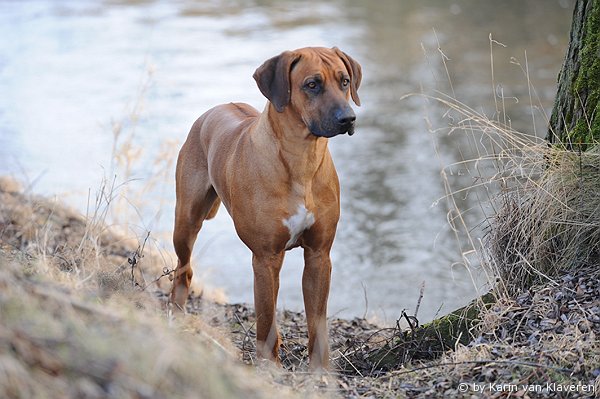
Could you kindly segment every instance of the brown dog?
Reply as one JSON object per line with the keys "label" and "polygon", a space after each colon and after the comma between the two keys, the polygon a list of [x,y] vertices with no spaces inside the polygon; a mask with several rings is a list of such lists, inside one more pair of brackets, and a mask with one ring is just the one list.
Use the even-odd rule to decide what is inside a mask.
{"label": "brown dog", "polygon": [[262,114],[247,104],[233,103],[216,106],[201,116],[194,124],[179,154],[176,171],[176,213],[173,239],[178,261],[170,300],[183,311],[192,277],[190,262],[193,245],[204,220],[213,218],[221,201],[233,219],[238,236],[253,252],[254,294],[257,323],[257,355],[278,362],[280,338],[276,325],[276,305],[279,286],[279,274],[286,250],[301,246],[304,250],[305,266],[302,279],[302,286],[309,333],[309,352],[311,368],[328,367],[328,347],[326,314],[331,268],[330,253],[340,213],[339,182],[328,148],[328,138],[344,133],[353,134],[355,115],[348,102],[350,98],[360,106],[357,90],[362,78],[360,65],[345,53],[335,48],[306,48],[285,52],[268,60],[256,70],[253,76],[259,88],[269,101]]}

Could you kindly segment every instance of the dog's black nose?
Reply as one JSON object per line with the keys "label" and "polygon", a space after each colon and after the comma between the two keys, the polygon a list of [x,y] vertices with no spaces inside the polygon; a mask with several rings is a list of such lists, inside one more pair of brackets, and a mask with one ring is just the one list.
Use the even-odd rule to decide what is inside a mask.
{"label": "dog's black nose", "polygon": [[342,118],[338,119],[338,123],[341,125],[347,125],[351,124],[355,121],[356,117],[355,115],[350,115]]}
{"label": "dog's black nose", "polygon": [[336,118],[337,122],[340,126],[348,126],[352,124],[356,120],[356,116],[353,110],[350,107],[346,107],[348,108],[338,110],[336,114]]}

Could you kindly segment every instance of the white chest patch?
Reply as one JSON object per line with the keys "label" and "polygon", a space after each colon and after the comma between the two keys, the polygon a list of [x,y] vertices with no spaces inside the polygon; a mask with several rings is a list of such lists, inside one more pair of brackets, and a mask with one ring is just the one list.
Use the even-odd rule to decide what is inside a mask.
{"label": "white chest patch", "polygon": [[296,242],[301,233],[310,228],[314,224],[315,220],[313,213],[309,212],[305,206],[302,204],[298,206],[296,213],[288,218],[283,220],[283,224],[288,228],[290,234],[290,238],[286,244],[286,249],[291,248]]}

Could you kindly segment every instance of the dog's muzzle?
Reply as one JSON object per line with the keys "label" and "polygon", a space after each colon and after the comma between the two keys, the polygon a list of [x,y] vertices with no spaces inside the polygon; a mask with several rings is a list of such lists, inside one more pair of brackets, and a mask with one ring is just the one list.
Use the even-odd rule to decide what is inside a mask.
{"label": "dog's muzzle", "polygon": [[330,138],[338,135],[348,133],[351,137],[354,133],[356,116],[351,107],[347,106],[339,109],[332,113],[332,117],[330,118],[324,123],[319,124],[315,122],[310,123],[309,129],[313,135],[320,137],[325,137]]}

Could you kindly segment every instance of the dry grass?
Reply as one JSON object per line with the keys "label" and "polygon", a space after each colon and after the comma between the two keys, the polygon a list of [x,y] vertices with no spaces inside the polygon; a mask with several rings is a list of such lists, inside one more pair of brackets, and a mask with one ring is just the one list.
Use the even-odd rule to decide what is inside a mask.
{"label": "dry grass", "polygon": [[500,209],[493,221],[488,239],[490,259],[503,281],[511,282],[504,287],[514,293],[540,282],[552,283],[564,273],[600,263],[600,155],[596,147],[583,153],[578,153],[555,148],[544,147],[538,149],[540,161],[529,165],[529,175],[536,175],[535,179],[530,178],[506,188],[500,199]]}
{"label": "dry grass", "polygon": [[[134,305],[145,303],[141,299],[133,303],[129,299],[121,300],[117,297],[97,305],[93,300],[78,295],[39,277],[34,280],[23,278],[21,264],[3,261],[0,282],[3,292],[0,302],[2,321],[0,329],[0,347],[2,362],[0,377],[0,396],[10,398],[53,397],[190,397],[201,391],[207,397],[238,397],[242,394],[261,398],[251,379],[239,369],[230,368],[194,336],[179,333],[168,328],[163,320],[148,312],[142,312]],[[224,365],[220,368],[209,367],[216,360]]]}
{"label": "dry grass", "polygon": [[[499,276],[501,288],[512,294],[538,283],[550,283],[565,272],[582,267],[600,264],[599,242],[600,236],[600,154],[597,146],[581,153],[567,150],[559,146],[549,146],[546,141],[534,136],[518,132],[498,120],[493,120],[450,97],[427,97],[439,101],[455,119],[451,126],[431,131],[435,134],[463,135],[470,150],[477,157],[443,167],[442,175],[446,188],[450,223],[456,233],[463,255],[463,265],[471,266],[473,257],[488,269],[491,282]],[[481,225],[475,225],[469,215],[475,208],[464,209],[464,198],[470,195],[477,195],[476,210],[486,218]],[[473,231],[486,231],[483,242]]]}
{"label": "dry grass", "polygon": [[[569,144],[549,146],[547,141],[539,137],[539,130],[547,131],[549,118],[531,80],[526,52],[523,64],[514,56],[510,61],[522,74],[528,90],[528,99],[523,106],[531,110],[531,133],[522,133],[512,128],[511,119],[506,110],[506,102],[520,100],[514,97],[505,98],[501,83],[494,77],[494,48],[507,46],[494,40],[490,33],[490,67],[494,106],[490,116],[459,101],[452,90],[452,96],[436,92],[430,95],[421,94],[436,112],[442,111],[446,125],[436,128],[438,117],[429,117],[430,132],[435,136],[436,146],[441,135],[452,135],[459,145],[463,160],[453,164],[442,166],[442,177],[447,194],[448,218],[462,252],[461,264],[469,269],[477,263],[485,268],[492,286],[496,285],[496,278],[500,277],[499,286],[502,292],[513,294],[539,283],[554,283],[553,279],[571,270],[599,264],[600,204],[600,150],[596,143],[586,143],[579,148],[589,148],[586,152],[571,151],[575,147]],[[448,79],[451,88],[448,59],[439,47],[440,55],[439,68]],[[467,197],[476,199],[470,201],[472,208],[465,206]]]}

